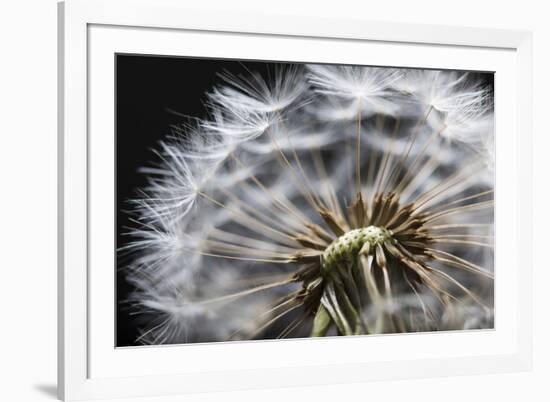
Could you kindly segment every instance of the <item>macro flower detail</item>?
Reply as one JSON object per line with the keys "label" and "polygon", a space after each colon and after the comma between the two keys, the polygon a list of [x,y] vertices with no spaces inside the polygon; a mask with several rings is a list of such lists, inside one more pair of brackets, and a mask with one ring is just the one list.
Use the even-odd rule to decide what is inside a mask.
{"label": "macro flower detail", "polygon": [[131,258],[126,270],[128,280],[136,289],[129,302],[140,319],[142,333],[137,342],[152,344],[371,334],[493,328],[493,165],[494,145],[491,77],[478,73],[353,66],[278,65],[267,75],[249,71],[245,75],[221,74],[219,84],[206,93],[206,114],[180,126],[158,146],[155,164],[141,170],[150,183],[131,201],[134,226],[130,232],[132,241],[118,250]]}

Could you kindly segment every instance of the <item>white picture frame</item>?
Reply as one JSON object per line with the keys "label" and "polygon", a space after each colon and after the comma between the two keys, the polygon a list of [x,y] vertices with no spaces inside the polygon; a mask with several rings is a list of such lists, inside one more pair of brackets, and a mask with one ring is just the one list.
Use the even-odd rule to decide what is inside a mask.
{"label": "white picture frame", "polygon": [[[532,38],[530,32],[365,21],[360,19],[324,20],[300,16],[252,15],[241,12],[219,15],[208,13],[198,5],[192,8],[177,0],[69,0],[59,4],[59,228],[58,392],[62,400],[157,396],[183,393],[281,387],[391,379],[530,370],[532,357],[531,324],[531,238],[532,228],[531,193],[531,80]],[[219,57],[253,57],[263,59],[303,60],[360,63],[365,58],[349,52],[358,46],[368,47],[372,64],[419,67],[495,70],[497,150],[496,268],[503,272],[496,284],[496,323],[494,331],[412,335],[373,337],[350,337],[346,339],[224,343],[215,345],[190,345],[118,350],[114,347],[111,316],[103,313],[114,308],[110,296],[100,303],[97,293],[112,294],[113,266],[96,269],[98,259],[111,258],[89,245],[108,228],[109,220],[95,221],[101,198],[111,200],[109,192],[94,187],[94,177],[112,174],[113,164],[93,162],[109,159],[93,150],[104,144],[112,143],[114,132],[109,98],[114,96],[108,58],[118,52],[171,54],[191,52],[195,55]],[[359,347],[370,353],[344,360],[339,352]],[[375,350],[385,350],[392,343],[396,356],[376,356]],[[508,259],[499,258],[498,249],[507,251]],[[318,357],[318,348],[328,351],[326,357]],[[185,47],[201,42],[201,50]],[[331,52],[320,56],[330,46]]]}

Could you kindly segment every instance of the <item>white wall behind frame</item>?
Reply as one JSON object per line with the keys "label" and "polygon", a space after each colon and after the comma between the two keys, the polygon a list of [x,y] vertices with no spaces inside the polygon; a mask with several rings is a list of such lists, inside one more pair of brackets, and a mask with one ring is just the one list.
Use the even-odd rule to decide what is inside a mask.
{"label": "white wall behind frame", "polygon": [[[0,333],[2,386],[0,390],[1,399],[8,401],[37,401],[52,400],[55,381],[56,263],[55,259],[56,191],[56,8],[54,0],[20,0],[16,2],[4,2],[0,7],[1,22],[0,103],[0,173],[3,185],[0,200],[2,215],[0,249],[2,325]],[[531,0],[515,2],[463,0],[444,4],[436,0],[377,2],[342,0],[334,2],[284,0],[255,2],[234,0],[218,2],[217,10],[241,4],[268,12],[291,13],[332,18],[355,16],[373,20],[526,29],[534,30],[535,106],[535,182],[540,184],[535,188],[535,286],[534,303],[535,325],[535,363],[534,372],[504,375],[388,382],[300,389],[237,392],[224,395],[224,401],[273,401],[305,399],[319,401],[343,400],[360,397],[367,399],[390,401],[413,400],[431,401],[498,400],[545,400],[548,395],[546,382],[550,375],[550,347],[546,339],[550,331],[550,323],[546,320],[548,301],[546,295],[550,274],[545,256],[547,235],[545,229],[549,218],[544,206],[549,196],[546,173],[549,169],[546,152],[549,148],[547,117],[550,62],[550,29],[543,1]],[[220,394],[185,397],[154,399],[154,401],[220,401]],[[203,0],[202,4],[215,2]]]}

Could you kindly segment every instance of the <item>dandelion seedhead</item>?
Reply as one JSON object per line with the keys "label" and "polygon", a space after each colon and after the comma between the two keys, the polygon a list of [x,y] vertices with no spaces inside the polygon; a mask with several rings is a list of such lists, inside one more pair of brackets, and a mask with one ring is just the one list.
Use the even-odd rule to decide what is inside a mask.
{"label": "dandelion seedhead", "polygon": [[352,335],[456,329],[489,328],[493,326],[493,116],[492,93],[479,73],[346,66],[294,65],[278,67],[267,78],[253,72],[237,76],[222,72],[220,85],[207,92],[208,115],[194,124],[181,126],[157,148],[157,165],[142,170],[150,182],[132,202],[135,225],[132,242],[119,250],[132,256],[127,279],[137,288],[131,301],[141,317],[142,331],[139,342],[154,344],[317,336]]}

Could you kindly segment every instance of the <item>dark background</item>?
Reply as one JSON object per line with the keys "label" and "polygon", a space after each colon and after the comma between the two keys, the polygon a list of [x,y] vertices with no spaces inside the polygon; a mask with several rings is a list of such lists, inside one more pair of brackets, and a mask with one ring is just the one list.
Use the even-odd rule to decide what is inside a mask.
{"label": "dark background", "polygon": [[[273,73],[274,62],[244,62],[235,60],[203,59],[182,57],[117,54],[115,58],[116,86],[115,90],[116,104],[116,199],[115,204],[117,220],[116,227],[117,249],[126,245],[131,239],[124,235],[132,225],[128,211],[128,200],[136,196],[138,189],[146,184],[146,177],[136,171],[141,167],[150,165],[155,159],[152,151],[161,140],[171,133],[171,126],[185,123],[188,116],[202,118],[206,117],[205,94],[214,86],[224,81],[217,75],[225,70],[236,75],[242,74],[248,75],[250,71],[257,72],[267,78]],[[133,346],[138,335],[138,318],[131,314],[131,307],[127,300],[133,289],[126,279],[124,268],[129,261],[122,253],[117,253],[116,290],[116,346]],[[493,84],[493,74],[483,74],[488,86]]]}

